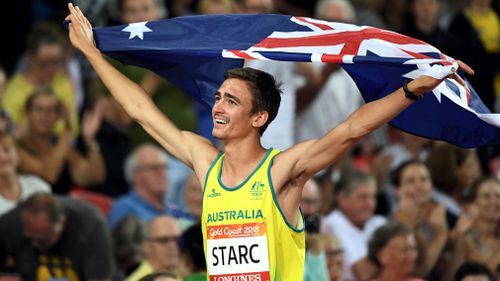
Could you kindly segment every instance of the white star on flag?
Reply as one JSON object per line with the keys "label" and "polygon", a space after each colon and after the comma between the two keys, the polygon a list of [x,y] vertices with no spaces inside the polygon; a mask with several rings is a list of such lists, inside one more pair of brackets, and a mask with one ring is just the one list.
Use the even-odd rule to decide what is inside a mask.
{"label": "white star on flag", "polygon": [[143,40],[144,34],[144,32],[152,32],[152,30],[146,26],[147,21],[143,21],[145,22],[132,23],[123,29],[121,30],[125,32],[130,32],[129,40],[135,37],[139,37],[142,41]]}

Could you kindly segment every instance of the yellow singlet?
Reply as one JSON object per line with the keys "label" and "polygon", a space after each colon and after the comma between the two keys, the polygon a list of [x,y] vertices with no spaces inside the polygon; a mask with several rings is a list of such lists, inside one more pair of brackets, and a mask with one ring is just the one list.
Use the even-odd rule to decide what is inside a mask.
{"label": "yellow singlet", "polygon": [[290,225],[286,220],[279,206],[270,175],[270,169],[273,158],[279,151],[271,148],[254,171],[240,185],[231,188],[224,186],[220,177],[225,156],[221,151],[207,173],[203,196],[202,228],[207,266],[207,279],[211,281],[296,281],[303,280],[305,249],[304,220],[299,211],[299,228]]}

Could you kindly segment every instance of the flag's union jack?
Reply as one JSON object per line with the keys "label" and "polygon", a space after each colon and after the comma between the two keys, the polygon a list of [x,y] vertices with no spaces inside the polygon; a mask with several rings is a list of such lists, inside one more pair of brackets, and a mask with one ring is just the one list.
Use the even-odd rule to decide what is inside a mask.
{"label": "flag's union jack", "polygon": [[[230,68],[241,67],[244,59],[338,63],[350,74],[367,102],[380,98],[401,87],[404,80],[413,79],[423,74],[440,78],[445,77],[458,68],[455,61],[427,43],[393,32],[377,28],[280,15],[207,15],[176,18],[154,22],[146,22],[95,30],[95,37],[99,48],[107,54],[125,63],[143,66],[158,73],[184,89],[202,103],[211,107],[214,92],[222,81],[224,71]],[[491,114],[470,86],[464,87],[451,79],[446,79],[421,101],[412,105],[389,123],[405,131],[426,137],[443,140],[465,147],[471,147],[500,141],[500,118],[498,114]]]}
{"label": "flag's union jack", "polygon": [[[378,64],[382,63],[403,64],[439,64],[445,66],[451,66],[454,60],[446,56],[433,46],[419,40],[395,32],[367,26],[359,26],[342,23],[331,22],[301,17],[290,17],[291,21],[309,28],[309,31],[274,32],[266,38],[246,50],[222,50],[222,56],[226,58],[232,58],[266,60],[290,60],[290,55],[302,56],[302,60],[306,61],[328,63],[349,64],[372,61]],[[465,95],[459,97],[467,106],[470,101],[470,93],[468,87],[464,91]]]}
{"label": "flag's union jack", "polygon": [[311,29],[307,31],[274,32],[266,38],[246,50],[224,50],[222,54],[226,57],[249,59],[267,59],[286,60],[286,56],[272,56],[277,52],[283,52],[289,54],[304,54],[309,56],[309,61],[331,63],[352,63],[356,56],[367,57],[370,52],[379,55],[377,62],[382,58],[398,59],[402,62],[412,59],[426,59],[446,65],[451,65],[451,61],[436,48],[422,41],[393,32],[371,27],[324,21],[300,17],[290,17],[291,21]]}

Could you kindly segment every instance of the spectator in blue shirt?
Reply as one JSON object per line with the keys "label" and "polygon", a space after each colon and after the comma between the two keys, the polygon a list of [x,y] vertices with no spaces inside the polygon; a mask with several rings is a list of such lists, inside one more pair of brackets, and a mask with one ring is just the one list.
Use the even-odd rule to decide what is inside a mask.
{"label": "spectator in blue shirt", "polygon": [[182,217],[181,211],[171,207],[164,199],[168,188],[167,161],[167,156],[166,152],[157,146],[152,144],[144,144],[137,147],[130,155],[126,161],[125,166],[125,175],[128,182],[133,187],[131,191],[120,197],[114,202],[108,218],[110,226],[113,227],[126,216],[134,216],[142,219],[148,221],[159,215],[166,214],[176,217]]}

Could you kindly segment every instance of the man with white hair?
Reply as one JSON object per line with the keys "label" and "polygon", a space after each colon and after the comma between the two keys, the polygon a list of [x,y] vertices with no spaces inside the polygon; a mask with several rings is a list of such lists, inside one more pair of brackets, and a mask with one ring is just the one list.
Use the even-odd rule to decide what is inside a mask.
{"label": "man with white hair", "polygon": [[338,208],[334,210],[323,219],[321,228],[321,232],[327,234],[334,234],[339,240],[344,249],[344,280],[356,280],[351,267],[356,261],[366,256],[368,249],[368,241],[374,231],[386,222],[386,218],[375,214],[377,185],[375,179],[370,175],[359,172],[353,172],[345,176],[337,190],[337,198]]}
{"label": "man with white hair", "polygon": [[168,188],[167,163],[167,156],[166,152],[157,146],[152,144],[143,144],[136,148],[130,155],[126,161],[125,166],[125,175],[127,180],[133,189],[126,194],[118,198],[113,205],[108,218],[111,227],[113,227],[122,219],[127,216],[134,216],[148,221],[159,215],[166,214],[173,214],[174,210],[165,202],[164,198]]}

